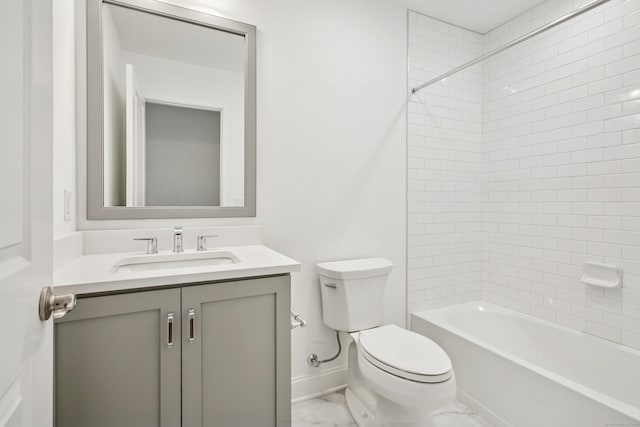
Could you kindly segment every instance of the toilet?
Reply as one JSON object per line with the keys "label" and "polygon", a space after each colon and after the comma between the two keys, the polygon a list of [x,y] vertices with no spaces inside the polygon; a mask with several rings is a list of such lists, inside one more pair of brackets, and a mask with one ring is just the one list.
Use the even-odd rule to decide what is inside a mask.
{"label": "toilet", "polygon": [[323,322],[332,329],[346,333],[351,340],[348,352],[348,380],[345,394],[348,408],[359,427],[398,426],[428,426],[433,424],[433,412],[453,402],[456,394],[456,382],[450,359],[441,347],[426,337],[393,325],[381,326],[383,322],[383,301],[387,278],[393,267],[392,261],[382,258],[361,259],[320,263],[315,266],[320,278],[323,313]]}

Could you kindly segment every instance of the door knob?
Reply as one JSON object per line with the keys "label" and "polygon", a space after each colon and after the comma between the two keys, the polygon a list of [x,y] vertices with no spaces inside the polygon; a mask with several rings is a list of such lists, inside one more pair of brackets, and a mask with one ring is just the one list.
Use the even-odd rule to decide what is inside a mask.
{"label": "door knob", "polygon": [[76,303],[76,298],[75,294],[54,295],[52,287],[44,287],[41,292],[39,303],[39,316],[42,321],[48,320],[52,315],[54,320],[61,318],[75,307]]}

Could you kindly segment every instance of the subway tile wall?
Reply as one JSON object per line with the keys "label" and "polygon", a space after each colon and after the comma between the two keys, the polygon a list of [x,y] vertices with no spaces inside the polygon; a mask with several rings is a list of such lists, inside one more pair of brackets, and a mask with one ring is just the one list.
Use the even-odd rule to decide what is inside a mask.
{"label": "subway tile wall", "polygon": [[[479,299],[482,294],[482,207],[481,203],[482,67],[476,66],[428,88],[411,97],[408,107],[408,312]],[[415,86],[481,54],[483,47],[481,35],[409,11],[409,85]]]}
{"label": "subway tile wall", "polygon": [[[640,349],[640,0],[613,0],[608,3],[578,17],[484,63],[483,74],[482,200],[485,261],[483,267],[485,299],[516,310]],[[485,35],[485,50],[489,50],[559,17],[588,1],[549,1]],[[624,285],[622,289],[603,290],[580,283],[582,265],[588,261],[613,264],[624,268]]]}
{"label": "subway tile wall", "polygon": [[[640,0],[614,0],[592,11],[410,98],[408,131],[409,245],[409,312],[480,298],[532,315],[640,349]],[[487,52],[588,2],[580,0],[551,0],[482,36],[410,12],[409,17],[409,85],[415,85],[476,56],[478,47]],[[583,285],[579,280],[586,260],[614,264],[624,268],[624,288],[604,290]]]}

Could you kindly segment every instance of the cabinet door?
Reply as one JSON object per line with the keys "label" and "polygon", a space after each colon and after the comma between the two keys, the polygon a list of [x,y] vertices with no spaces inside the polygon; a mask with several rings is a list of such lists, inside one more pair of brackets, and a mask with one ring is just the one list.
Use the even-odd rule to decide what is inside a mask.
{"label": "cabinet door", "polygon": [[253,427],[290,426],[290,283],[289,275],[182,288],[183,334],[183,427]]}
{"label": "cabinet door", "polygon": [[[181,364],[180,333],[180,289],[162,290],[80,299],[74,310],[55,323],[55,413],[56,427],[158,427],[175,427],[180,425],[180,374]],[[168,321],[172,312],[173,317],[172,332]]]}

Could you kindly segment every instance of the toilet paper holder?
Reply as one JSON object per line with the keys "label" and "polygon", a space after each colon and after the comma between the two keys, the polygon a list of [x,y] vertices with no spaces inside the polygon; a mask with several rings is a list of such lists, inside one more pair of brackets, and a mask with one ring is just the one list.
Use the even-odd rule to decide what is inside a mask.
{"label": "toilet paper holder", "polygon": [[291,329],[295,329],[297,327],[306,327],[307,325],[307,321],[305,320],[291,308],[291,318],[293,319],[290,325]]}

